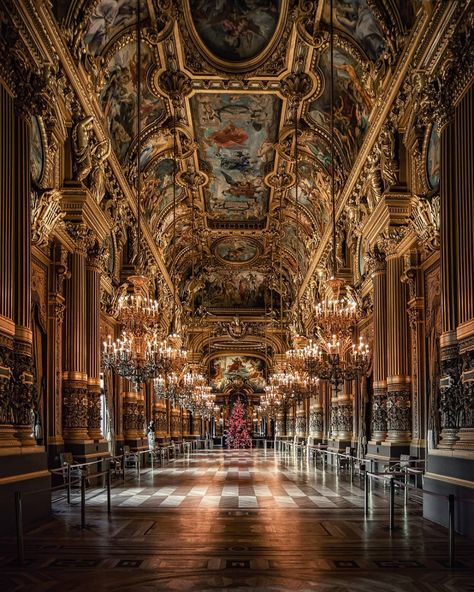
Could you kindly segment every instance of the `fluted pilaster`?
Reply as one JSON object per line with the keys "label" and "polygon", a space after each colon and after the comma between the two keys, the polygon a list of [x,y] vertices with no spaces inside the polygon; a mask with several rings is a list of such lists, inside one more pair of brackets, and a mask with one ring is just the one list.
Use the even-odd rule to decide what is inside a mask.
{"label": "fluted pilaster", "polygon": [[411,393],[410,389],[407,317],[406,313],[407,307],[407,293],[406,286],[401,280],[403,269],[403,259],[395,254],[387,256],[387,339],[388,343],[387,372],[387,442],[401,444],[409,443],[411,436]]}
{"label": "fluted pilaster", "polygon": [[90,231],[82,225],[69,225],[70,235],[75,239],[75,250],[70,257],[70,271],[71,275],[66,285],[66,300],[67,304],[66,315],[65,348],[65,367],[63,385],[63,414],[64,440],[73,442],[89,440],[88,431],[89,404],[87,378],[87,312],[86,289],[86,255]]}
{"label": "fluted pilaster", "polygon": [[372,411],[371,442],[380,443],[385,439],[387,427],[387,411],[386,407],[387,387],[386,379],[387,375],[387,307],[386,296],[387,290],[385,254],[375,248],[372,254],[372,265],[373,299],[374,303],[373,314],[374,333],[373,370],[373,388]]}

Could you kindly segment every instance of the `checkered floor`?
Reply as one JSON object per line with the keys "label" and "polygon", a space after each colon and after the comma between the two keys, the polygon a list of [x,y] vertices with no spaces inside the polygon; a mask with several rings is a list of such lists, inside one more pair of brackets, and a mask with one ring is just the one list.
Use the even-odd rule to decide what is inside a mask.
{"label": "checkered floor", "polygon": [[[112,503],[114,507],[153,508],[204,508],[247,509],[284,508],[300,509],[323,508],[358,508],[363,506],[363,493],[357,476],[352,485],[347,474],[339,477],[331,470],[324,472],[303,460],[285,457],[271,450],[267,451],[205,451],[172,461],[162,468],[146,469],[141,474],[140,481],[134,479],[132,487],[117,481],[112,492]],[[103,489],[90,489],[87,493],[87,507],[106,504],[106,497]],[[386,505],[386,497],[373,496],[373,505],[381,507]]]}

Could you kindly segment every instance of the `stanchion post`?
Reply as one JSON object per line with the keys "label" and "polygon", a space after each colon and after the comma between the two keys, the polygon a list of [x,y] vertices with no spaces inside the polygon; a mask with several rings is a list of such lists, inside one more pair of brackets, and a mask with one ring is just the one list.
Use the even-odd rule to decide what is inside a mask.
{"label": "stanchion post", "polygon": [[404,486],[404,503],[405,507],[407,506],[409,497],[409,474],[407,468],[408,467],[405,467]]}
{"label": "stanchion post", "polygon": [[71,467],[69,463],[67,466],[67,503],[70,504],[71,504]]}
{"label": "stanchion post", "polygon": [[390,495],[389,508],[389,527],[392,531],[395,527],[395,484],[394,477],[391,476],[389,486]]}
{"label": "stanchion post", "polygon": [[455,557],[455,497],[452,493],[448,497],[448,505],[449,509],[448,524],[449,548],[449,567],[452,568],[454,567]]}
{"label": "stanchion post", "polygon": [[107,482],[106,480],[107,488],[107,510],[109,517],[111,513],[111,471],[110,466],[107,471]]}
{"label": "stanchion post", "polygon": [[369,488],[370,484],[369,479],[369,474],[366,470],[364,480],[364,512],[365,516],[368,516],[369,512]]}
{"label": "stanchion post", "polygon": [[84,529],[86,525],[85,522],[85,498],[86,478],[84,473],[82,470],[81,475],[81,528]]}
{"label": "stanchion post", "polygon": [[23,565],[25,561],[24,546],[23,522],[22,499],[22,495],[20,491],[15,491],[15,507],[16,525],[17,545],[18,562]]}

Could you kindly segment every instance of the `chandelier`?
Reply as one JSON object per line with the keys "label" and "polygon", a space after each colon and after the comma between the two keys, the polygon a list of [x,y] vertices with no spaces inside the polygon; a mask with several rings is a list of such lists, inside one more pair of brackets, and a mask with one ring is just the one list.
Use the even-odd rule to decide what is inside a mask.
{"label": "chandelier", "polygon": [[370,353],[368,345],[364,342],[361,336],[357,345],[351,343],[348,348],[348,339],[343,342],[338,340],[336,335],[333,335],[331,340],[323,347],[315,343],[311,342],[307,348],[306,363],[306,369],[310,377],[316,377],[321,379],[328,380],[337,388],[344,380],[352,380],[366,374],[370,363]]}
{"label": "chandelier", "polygon": [[[122,336],[114,342],[110,335],[103,345],[103,363],[105,368],[111,369],[118,375],[130,380],[133,384],[135,389],[139,390],[141,384],[148,380],[157,376],[161,367],[160,348],[156,339],[155,328],[159,318],[158,302],[149,298],[147,293],[149,281],[146,276],[137,273],[127,279],[132,288],[132,292],[119,298],[118,303],[118,320],[123,326]],[[137,62],[136,66],[137,74],[137,148],[136,152],[137,182],[137,249],[135,261],[140,262],[141,236],[141,182],[140,167],[141,145],[141,31],[140,8],[138,4],[137,29]]]}
{"label": "chandelier", "polygon": [[323,300],[317,304],[315,310],[316,342],[310,341],[305,347],[301,356],[304,360],[304,365],[309,377],[328,380],[337,389],[343,380],[350,380],[366,374],[369,364],[369,349],[361,337],[358,345],[354,344],[352,338],[355,327],[360,316],[356,301],[350,297],[349,289],[345,285],[344,280],[337,278],[337,254],[335,168],[334,96],[334,47],[332,14],[333,6],[333,0],[331,0],[330,37],[330,108],[331,130],[331,192],[332,214],[332,275],[326,282]]}

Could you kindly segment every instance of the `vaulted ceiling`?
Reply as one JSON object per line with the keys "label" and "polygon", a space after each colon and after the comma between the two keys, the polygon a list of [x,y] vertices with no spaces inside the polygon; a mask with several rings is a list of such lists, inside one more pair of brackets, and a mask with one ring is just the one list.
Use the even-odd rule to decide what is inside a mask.
{"label": "vaulted ceiling", "polygon": [[[405,3],[392,0],[334,0],[335,163],[331,163],[330,136],[329,0],[141,0],[142,32],[142,130],[140,163],[144,184],[143,212],[171,275],[179,280],[181,301],[231,314],[237,308],[256,315],[281,295],[289,305],[330,220],[330,173],[334,165],[338,190],[348,176],[371,123],[371,116],[379,91],[387,82],[396,52],[397,37],[402,38],[413,15]],[[66,21],[77,23],[76,40],[86,57],[114,151],[132,186],[136,183],[137,112],[136,101],[136,0],[80,0],[62,5]],[[298,125],[298,194],[295,190],[295,111]],[[174,140],[178,155],[177,185],[173,184]]]}

